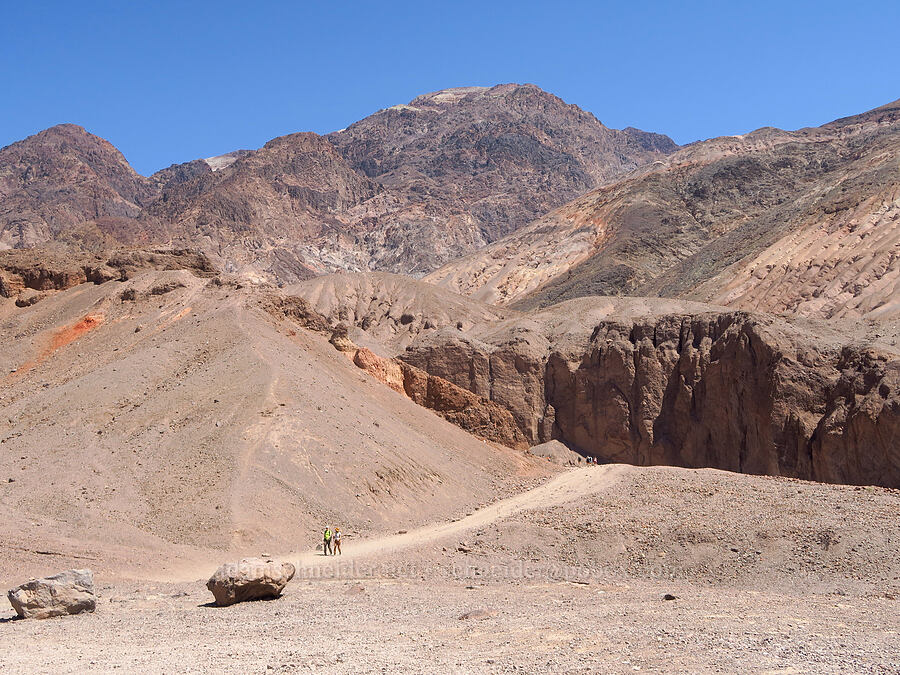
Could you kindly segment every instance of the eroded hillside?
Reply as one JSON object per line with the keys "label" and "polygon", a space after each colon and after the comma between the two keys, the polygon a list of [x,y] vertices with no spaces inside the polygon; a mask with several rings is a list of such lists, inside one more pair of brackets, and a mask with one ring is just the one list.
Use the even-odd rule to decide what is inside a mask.
{"label": "eroded hillside", "polygon": [[269,302],[275,288],[248,288],[220,277],[204,278],[184,269],[136,271],[128,280],[78,284],[20,308],[14,298],[0,299],[0,336],[5,346],[0,355],[0,509],[4,515],[0,536],[8,564],[42,564],[48,556],[71,560],[83,556],[119,573],[151,574],[211,550],[254,552],[289,541],[309,547],[324,523],[339,523],[357,535],[459,514],[526,481],[547,475],[551,468],[523,454],[472,436],[363,373],[323,335],[306,329],[288,313],[273,311]]}
{"label": "eroded hillside", "polygon": [[557,439],[602,461],[718,468],[734,471],[797,477],[841,483],[900,485],[900,357],[897,326],[861,326],[787,321],[776,317],[658,299],[582,298],[497,324],[477,327],[467,333],[440,330],[408,349],[403,360],[496,402],[511,411],[524,435],[533,443]]}
{"label": "eroded hillside", "polygon": [[628,177],[598,188],[499,241],[430,275],[427,279],[486,302],[528,308],[586,295],[651,295],[699,300],[740,308],[818,317],[896,316],[895,294],[900,251],[896,236],[900,174],[900,104],[894,103],[864,114],[794,133],[764,128],[744,136],[721,138],[694,144]]}

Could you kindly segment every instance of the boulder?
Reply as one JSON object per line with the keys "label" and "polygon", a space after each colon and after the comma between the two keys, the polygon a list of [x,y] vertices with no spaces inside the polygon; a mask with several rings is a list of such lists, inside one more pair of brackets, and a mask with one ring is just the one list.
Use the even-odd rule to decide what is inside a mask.
{"label": "boulder", "polygon": [[24,289],[18,296],[15,301],[15,305],[20,308],[30,307],[47,297],[47,293],[36,291],[32,289]]}
{"label": "boulder", "polygon": [[23,618],[41,619],[85,612],[94,612],[96,605],[92,572],[86,569],[81,570],[69,570],[44,578],[30,581],[8,591],[8,597],[17,614]]}
{"label": "boulder", "polygon": [[295,567],[290,563],[260,558],[248,558],[236,562],[226,563],[219,567],[207,583],[207,588],[213,593],[216,605],[226,606],[244,601],[277,598],[295,574]]}

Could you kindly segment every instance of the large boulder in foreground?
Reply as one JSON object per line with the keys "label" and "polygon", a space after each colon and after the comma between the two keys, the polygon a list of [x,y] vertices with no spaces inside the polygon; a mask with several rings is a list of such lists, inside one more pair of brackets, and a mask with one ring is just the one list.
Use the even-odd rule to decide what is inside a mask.
{"label": "large boulder in foreground", "polygon": [[246,558],[236,563],[232,562],[223,564],[207,582],[207,587],[213,594],[217,605],[226,606],[245,601],[263,599],[277,598],[295,574],[295,567],[290,563],[258,558]]}
{"label": "large boulder in foreground", "polygon": [[8,591],[8,597],[14,609],[21,618],[41,619],[85,612],[94,612],[96,605],[96,596],[94,592],[93,577],[91,570],[68,570],[49,577],[28,582]]}

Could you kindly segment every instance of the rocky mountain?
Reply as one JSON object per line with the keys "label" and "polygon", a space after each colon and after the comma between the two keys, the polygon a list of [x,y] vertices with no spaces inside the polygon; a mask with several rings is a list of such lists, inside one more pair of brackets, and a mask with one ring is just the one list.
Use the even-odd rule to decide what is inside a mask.
{"label": "rocky mountain", "polygon": [[590,114],[528,84],[445,90],[418,97],[408,104],[385,109],[327,138],[304,132],[277,138],[256,151],[240,151],[168,167],[148,178],[138,176],[112,146],[75,126],[61,125],[3,149],[0,159],[0,243],[9,248],[52,244],[96,252],[124,243],[199,247],[224,269],[288,283],[331,271],[378,269],[419,275],[477,249],[610,178],[667,155],[677,147],[669,138],[632,129],[610,130]]}
{"label": "rocky mountain", "polygon": [[151,183],[133,170],[119,151],[108,142],[73,124],[63,124],[43,131],[0,150],[0,248],[28,248],[56,240],[63,241],[77,240],[91,230],[95,233],[112,232],[111,240],[129,241],[128,227],[120,227],[139,216],[144,208],[156,195]]}
{"label": "rocky mountain", "polygon": [[380,193],[377,184],[353,170],[326,139],[310,132],[278,138],[214,171],[205,161],[206,168],[165,183],[158,199],[145,211],[144,221],[153,223],[157,231],[165,230],[173,241],[198,245],[223,263],[224,269],[249,271],[271,279],[303,279],[333,268],[364,266],[367,261],[358,253],[350,210]]}
{"label": "rocky mountain", "polygon": [[[415,98],[408,104],[389,107],[328,137],[353,167],[381,184],[394,200],[374,217],[385,223],[367,236],[365,241],[375,268],[420,273],[492,241],[611,178],[669,154],[678,147],[667,137],[634,129],[616,130],[607,128],[591,114],[531,85],[508,84],[491,87],[467,87],[440,91]],[[421,254],[423,246],[431,252],[426,260]]]}
{"label": "rocky mountain", "polygon": [[866,113],[795,133],[765,128],[743,136],[719,138],[685,147],[664,160],[594,190],[491,245],[430,275],[428,279],[487,302],[533,308],[584,295],[649,295],[709,301],[734,307],[823,317],[896,316],[899,308],[895,300],[900,246],[895,227],[900,214],[900,101]]}

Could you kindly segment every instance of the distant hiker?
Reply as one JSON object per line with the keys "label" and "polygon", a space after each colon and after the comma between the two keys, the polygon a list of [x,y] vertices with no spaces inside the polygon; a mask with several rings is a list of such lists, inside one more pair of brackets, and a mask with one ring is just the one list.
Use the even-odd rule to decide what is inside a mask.
{"label": "distant hiker", "polygon": [[324,556],[332,553],[331,543],[332,541],[332,532],[330,528],[326,526],[323,536],[324,540],[323,545]]}
{"label": "distant hiker", "polygon": [[341,550],[341,544],[342,534],[340,528],[336,527],[334,533],[333,537],[334,545],[334,549],[333,554],[338,555],[342,555]]}

